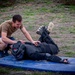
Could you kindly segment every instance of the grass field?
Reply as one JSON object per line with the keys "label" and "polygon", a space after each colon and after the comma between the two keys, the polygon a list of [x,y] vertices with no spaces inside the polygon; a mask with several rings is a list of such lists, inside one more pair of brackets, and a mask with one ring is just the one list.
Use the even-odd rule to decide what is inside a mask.
{"label": "grass field", "polygon": [[[41,0],[41,1],[39,0],[38,1],[32,2],[27,2],[29,3],[23,2],[15,4],[14,5],[10,7],[6,7],[2,8],[0,6],[0,23],[1,23],[6,20],[10,19],[14,14],[18,14],[22,15],[23,19],[23,24],[29,32],[34,40],[38,40],[39,36],[35,33],[37,29],[38,27],[39,29],[39,26],[43,25],[47,26],[49,22],[53,21],[52,22],[56,25],[55,26],[53,30],[50,35],[57,44],[59,47],[60,51],[58,55],[60,56],[64,56],[75,57],[75,6],[72,5],[68,6],[56,3],[51,2],[51,0],[44,0],[46,1]],[[17,69],[18,70],[14,69],[0,67],[0,75],[54,75],[59,73],[42,72],[32,71],[25,71]],[[18,31],[13,34],[12,36],[13,36],[17,39],[15,40],[19,40],[21,39],[27,41],[28,41],[23,35],[20,31],[19,29]],[[65,74],[60,74],[59,75],[63,75]]]}

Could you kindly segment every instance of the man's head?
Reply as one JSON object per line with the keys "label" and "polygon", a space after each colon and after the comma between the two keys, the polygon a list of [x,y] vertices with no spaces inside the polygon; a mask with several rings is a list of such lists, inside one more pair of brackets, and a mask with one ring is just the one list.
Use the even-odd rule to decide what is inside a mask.
{"label": "man's head", "polygon": [[26,51],[25,53],[26,49],[25,51],[26,47],[25,48],[24,44],[22,44],[19,40],[18,42],[12,45],[11,50],[12,55],[18,60],[23,60],[21,59],[25,58],[25,55]]}
{"label": "man's head", "polygon": [[12,18],[12,23],[13,21],[12,26],[16,28],[20,28],[22,24],[22,19],[21,15],[14,15]]}

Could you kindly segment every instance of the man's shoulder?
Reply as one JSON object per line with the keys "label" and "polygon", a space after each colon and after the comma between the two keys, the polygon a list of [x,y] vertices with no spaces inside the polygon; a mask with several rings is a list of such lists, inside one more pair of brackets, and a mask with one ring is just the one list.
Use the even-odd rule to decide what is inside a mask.
{"label": "man's shoulder", "polygon": [[13,21],[11,20],[13,19],[10,19],[5,21],[6,22],[8,22],[8,23]]}
{"label": "man's shoulder", "polygon": [[1,25],[8,25],[12,24],[12,20],[11,19],[9,20],[4,21]]}

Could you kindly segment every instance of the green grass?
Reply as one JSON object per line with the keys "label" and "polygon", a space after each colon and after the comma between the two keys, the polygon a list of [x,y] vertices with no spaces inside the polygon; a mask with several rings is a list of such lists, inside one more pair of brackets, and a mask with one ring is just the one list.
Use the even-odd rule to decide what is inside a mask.
{"label": "green grass", "polygon": [[69,51],[70,52],[65,52],[65,54],[69,57],[74,57],[75,53],[75,52]]}
{"label": "green grass", "polygon": [[[74,21],[72,18],[71,20],[69,15],[68,17],[69,14],[65,14],[66,9],[64,8],[67,6],[59,4],[57,6],[56,4],[51,6],[49,5],[53,3],[52,2],[48,0],[44,0],[46,1],[41,1],[41,3],[46,3],[41,6],[42,7],[38,6],[39,7],[35,8],[37,6],[33,5],[31,6],[33,7],[29,6],[25,6],[22,8],[25,8],[24,11],[21,11],[24,16],[25,14],[25,18],[26,16],[30,18],[30,17],[34,17],[33,16],[42,14],[43,16],[46,12],[46,14],[49,13],[54,13],[57,15],[55,16],[51,16],[51,15],[48,17],[51,21],[56,18],[59,19],[61,19],[61,22],[69,22],[73,20]],[[16,7],[15,6],[11,6],[11,7],[4,8],[0,8],[1,15],[0,13],[1,16],[2,14],[2,12],[8,12],[15,9]],[[68,9],[67,12],[68,12],[71,13],[69,12],[75,11],[75,7],[74,9],[75,6],[68,6],[69,11]],[[10,17],[9,18],[7,17],[5,18],[9,19]],[[35,18],[37,17],[33,18],[33,21]],[[37,2],[35,1],[34,1],[35,3]],[[34,0],[30,0],[32,1]],[[39,0],[39,2],[40,2],[40,1]],[[11,16],[11,15],[10,14],[10,16]],[[23,16],[23,18],[24,18],[24,17]],[[30,20],[30,19],[29,18],[29,20]]]}
{"label": "green grass", "polygon": [[31,25],[27,27],[27,30],[31,30],[30,31],[34,29],[34,26]]}
{"label": "green grass", "polygon": [[48,73],[44,72],[35,72],[31,75],[55,75],[53,73],[49,72]]}
{"label": "green grass", "polygon": [[70,41],[70,43],[75,44],[75,40],[71,40],[73,41]]}
{"label": "green grass", "polygon": [[72,34],[70,33],[75,34],[75,27],[73,26],[68,27],[67,25],[67,27],[63,26],[59,28],[60,32],[63,34],[69,33]]}
{"label": "green grass", "polygon": [[[71,49],[74,47],[74,44],[72,45],[67,46],[67,45],[60,47],[60,50],[63,51],[64,51],[65,56],[70,57],[74,57],[75,56],[75,52]],[[70,43],[71,43],[71,42],[70,41]]]}
{"label": "green grass", "polygon": [[59,36],[56,35],[51,37],[55,38],[61,38],[61,36],[60,36]]}
{"label": "green grass", "polygon": [[61,34],[65,34],[70,33],[68,31],[68,27],[62,26],[63,27],[59,27],[59,30]]}
{"label": "green grass", "polygon": [[73,5],[72,5],[68,6],[68,7],[72,13],[75,13],[75,6]]}
{"label": "green grass", "polygon": [[0,67],[0,74],[9,74],[10,72],[8,69]]}
{"label": "green grass", "polygon": [[62,46],[61,49],[64,50],[68,50],[72,47],[70,46]]}
{"label": "green grass", "polygon": [[71,33],[75,34],[75,27],[71,27],[68,29],[69,33]]}
{"label": "green grass", "polygon": [[46,7],[41,7],[43,8],[39,8],[38,7],[37,12],[42,13],[49,13],[50,11],[51,10]]}

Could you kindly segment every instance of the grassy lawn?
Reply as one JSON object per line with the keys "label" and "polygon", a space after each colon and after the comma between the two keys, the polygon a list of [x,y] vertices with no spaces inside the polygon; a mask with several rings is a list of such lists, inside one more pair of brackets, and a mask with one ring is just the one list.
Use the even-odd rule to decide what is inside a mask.
{"label": "grassy lawn", "polygon": [[[23,18],[23,23],[26,28],[29,32],[34,40],[37,40],[39,36],[35,33],[37,29],[38,27],[39,29],[39,26],[43,25],[47,26],[50,21],[52,21],[55,25],[54,29],[53,30],[50,35],[57,44],[59,47],[60,51],[58,55],[62,56],[66,56],[73,57],[75,56],[75,51],[74,53],[75,47],[75,6],[72,5],[68,6],[56,3],[54,3],[50,0],[44,0],[46,1],[40,0],[34,2],[30,1],[32,2],[27,2],[27,3],[23,1],[23,2],[12,5],[14,6],[8,7],[3,7],[5,8],[0,7],[0,23],[1,23],[6,20],[10,19],[14,14],[21,14]],[[0,75],[56,75],[54,74],[59,75],[57,74],[62,75],[64,74],[54,73],[47,72],[27,71],[19,70],[7,68],[0,67]],[[27,40],[19,30],[17,32],[12,35],[13,36],[17,39],[15,40],[19,40],[21,39],[27,41]]]}

